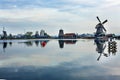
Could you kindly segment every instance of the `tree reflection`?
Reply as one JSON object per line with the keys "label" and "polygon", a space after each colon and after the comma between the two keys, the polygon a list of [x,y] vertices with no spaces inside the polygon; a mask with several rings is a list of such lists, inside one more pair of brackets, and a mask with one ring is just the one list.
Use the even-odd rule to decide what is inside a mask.
{"label": "tree reflection", "polygon": [[40,45],[39,44],[39,41],[37,39],[35,42],[36,46]]}
{"label": "tree reflection", "polygon": [[[30,47],[31,46],[32,48],[33,44],[34,42],[37,47],[40,45],[42,46],[40,47],[45,47],[46,45],[49,41],[50,40],[34,40],[30,41],[22,42],[19,43],[23,43],[27,46]],[[39,43],[40,43],[40,44],[39,45]]]}
{"label": "tree reflection", "polygon": [[12,46],[12,42],[9,42],[9,45]]}
{"label": "tree reflection", "polygon": [[29,41],[25,42],[24,43],[28,46],[33,46],[33,42]]}

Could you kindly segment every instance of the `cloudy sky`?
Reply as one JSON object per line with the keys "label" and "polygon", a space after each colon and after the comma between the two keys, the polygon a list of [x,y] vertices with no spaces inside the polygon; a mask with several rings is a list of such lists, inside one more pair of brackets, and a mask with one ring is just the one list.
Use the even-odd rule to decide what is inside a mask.
{"label": "cloudy sky", "polygon": [[69,32],[82,33],[91,33],[95,32],[95,26],[98,22],[96,18],[96,16],[99,16],[102,22],[103,21],[106,19],[108,19],[108,21],[105,25],[105,26],[108,31],[108,33],[113,33],[120,34],[119,30],[120,28],[120,22],[119,24],[120,18],[120,0],[0,0],[0,31],[2,31],[2,27],[6,27],[4,28],[10,33],[16,34],[17,33],[24,33],[24,31],[32,31],[34,32],[38,30],[39,31],[42,29],[44,29],[48,34],[53,35],[57,35],[60,28],[64,29],[65,33]]}

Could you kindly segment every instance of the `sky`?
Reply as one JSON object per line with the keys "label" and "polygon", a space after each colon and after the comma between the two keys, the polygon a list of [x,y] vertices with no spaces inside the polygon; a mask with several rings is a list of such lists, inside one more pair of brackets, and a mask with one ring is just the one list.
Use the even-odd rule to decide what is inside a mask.
{"label": "sky", "polygon": [[108,33],[111,33],[120,34],[119,29],[120,29],[119,24],[120,26],[119,20],[120,22],[120,0],[0,0],[0,34],[2,34],[3,27],[5,27],[5,31],[6,29],[8,33],[16,34],[20,34],[29,31],[31,31],[35,33],[36,31],[40,31],[41,29],[45,30],[48,34],[53,35],[58,35],[59,28],[64,30],[64,33],[69,33],[69,32],[81,34],[84,33],[94,33],[95,31],[95,27],[98,22],[98,21],[95,16],[99,16],[100,20],[103,21],[107,19],[108,19],[108,22],[104,25],[107,30]]}

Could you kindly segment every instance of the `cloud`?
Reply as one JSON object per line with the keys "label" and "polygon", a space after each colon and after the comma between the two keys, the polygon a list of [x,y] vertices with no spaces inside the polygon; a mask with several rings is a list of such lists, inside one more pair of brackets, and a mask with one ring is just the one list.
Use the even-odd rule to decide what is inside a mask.
{"label": "cloud", "polygon": [[[106,18],[112,22],[108,23],[113,27],[114,26],[118,27],[120,18],[118,17],[120,12],[119,10],[120,8],[119,3],[120,5],[120,1],[108,0],[58,0],[60,1],[56,0],[19,0],[1,0],[0,3],[0,22],[2,25],[6,25],[2,23],[3,22],[7,24],[8,23],[10,22],[11,24],[16,22],[17,23],[26,22],[26,24],[30,22],[34,23],[32,24],[41,23],[45,25],[48,25],[48,27],[54,26],[54,29],[58,28],[60,28],[56,26],[62,26],[62,28],[65,28],[69,30],[70,31],[79,32],[83,33],[84,32],[89,32],[93,33],[94,26],[98,23],[95,17],[98,16],[102,17],[104,21],[104,17],[106,20]],[[119,32],[118,29],[114,28],[112,30],[117,33]],[[25,26],[26,25],[22,25],[21,23],[21,26]],[[19,26],[20,26],[20,24],[18,25]],[[35,25],[34,27],[36,28]],[[7,26],[9,26],[8,24]],[[68,27],[69,25],[69,29]]]}
{"label": "cloud", "polygon": [[120,8],[119,4],[120,6],[120,1],[114,0],[106,0],[105,3],[106,1],[105,7],[108,7],[119,6]]}
{"label": "cloud", "polygon": [[[31,0],[12,0],[14,1],[6,0],[2,0],[0,1],[1,5],[0,7],[1,9],[4,8],[2,9],[16,8],[32,8],[45,7],[45,8],[50,7],[52,8],[61,6],[65,4],[63,1],[49,0],[33,0],[35,1]],[[14,6],[15,6],[15,7],[14,8]]]}

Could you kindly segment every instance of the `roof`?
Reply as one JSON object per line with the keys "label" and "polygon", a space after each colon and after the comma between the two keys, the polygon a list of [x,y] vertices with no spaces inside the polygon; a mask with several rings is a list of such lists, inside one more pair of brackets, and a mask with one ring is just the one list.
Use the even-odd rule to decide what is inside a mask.
{"label": "roof", "polygon": [[67,34],[63,34],[66,35],[75,35],[75,33],[65,33]]}

